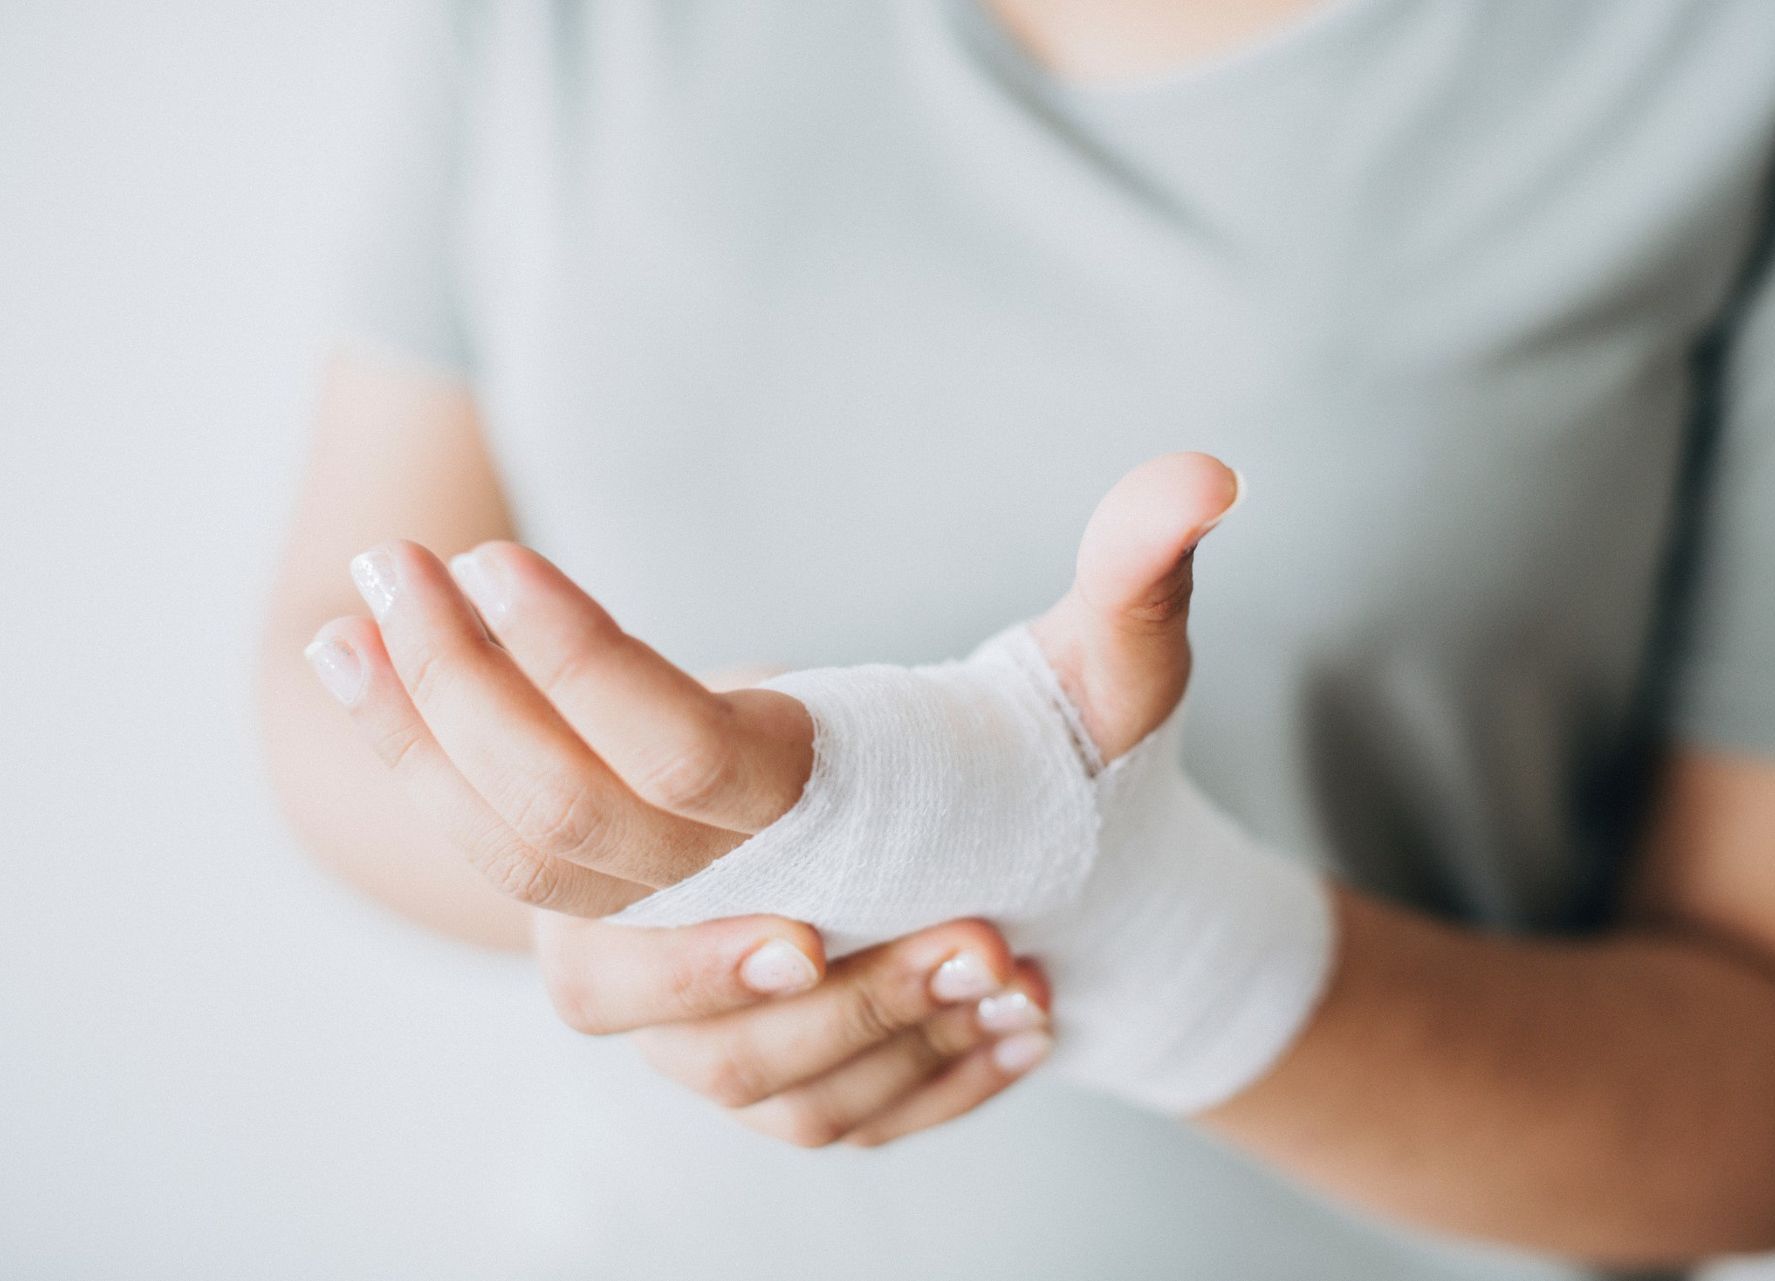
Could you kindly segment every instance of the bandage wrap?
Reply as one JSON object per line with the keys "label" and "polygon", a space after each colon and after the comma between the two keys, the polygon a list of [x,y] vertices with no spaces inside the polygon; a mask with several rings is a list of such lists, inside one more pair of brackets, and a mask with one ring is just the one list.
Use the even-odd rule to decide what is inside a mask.
{"label": "bandage wrap", "polygon": [[1088,1084],[1173,1113],[1197,1112],[1233,1094],[1267,1069],[1303,1025],[1319,995],[1332,955],[1331,915],[1324,886],[1309,871],[1259,846],[1194,789],[1178,762],[1178,716],[1104,769],[1079,717],[1026,628],[995,636],[967,660],[914,668],[870,666],[797,672],[766,683],[801,700],[815,726],[814,767],[800,801],[780,819],[698,874],[633,905],[613,920],[640,925],[676,925],[741,914],[772,913],[816,924],[834,956],[956,917],[982,916],[999,924],[1016,950],[1042,960],[1053,984],[1057,1068]]}

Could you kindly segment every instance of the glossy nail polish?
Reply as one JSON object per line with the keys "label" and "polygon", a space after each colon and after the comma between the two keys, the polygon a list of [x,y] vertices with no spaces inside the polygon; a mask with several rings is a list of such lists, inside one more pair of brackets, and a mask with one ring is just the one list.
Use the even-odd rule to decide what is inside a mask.
{"label": "glossy nail polish", "polygon": [[996,1043],[991,1051],[995,1066],[1008,1075],[1019,1075],[1030,1070],[1047,1057],[1053,1046],[1053,1038],[1045,1032],[1029,1031],[1010,1036]]}
{"label": "glossy nail polish", "polygon": [[1025,1031],[1044,1026],[1048,1015],[1026,993],[1013,989],[987,996],[980,1001],[977,1010],[977,1019],[982,1028],[991,1032],[1005,1034]]}
{"label": "glossy nail polish", "polygon": [[450,571],[465,594],[488,622],[496,622],[508,612],[510,605],[509,581],[502,567],[480,550],[457,555],[450,562]]}
{"label": "glossy nail polish", "polygon": [[935,971],[930,982],[931,993],[938,1000],[948,1002],[972,1000],[994,992],[1000,985],[1000,981],[991,971],[982,958],[973,952],[963,951],[948,958]]}
{"label": "glossy nail polish", "polygon": [[361,696],[365,683],[366,670],[361,659],[353,647],[338,638],[324,637],[315,640],[304,650],[304,654],[323,686],[341,703],[348,707],[353,706]]}
{"label": "glossy nail polish", "polygon": [[351,563],[351,576],[359,592],[375,618],[381,619],[393,603],[398,587],[398,577],[392,556],[386,550],[374,549],[354,558]]}
{"label": "glossy nail polish", "polygon": [[751,952],[740,964],[740,978],[753,991],[768,995],[783,995],[811,988],[818,979],[818,971],[811,959],[793,945],[782,939],[772,939]]}

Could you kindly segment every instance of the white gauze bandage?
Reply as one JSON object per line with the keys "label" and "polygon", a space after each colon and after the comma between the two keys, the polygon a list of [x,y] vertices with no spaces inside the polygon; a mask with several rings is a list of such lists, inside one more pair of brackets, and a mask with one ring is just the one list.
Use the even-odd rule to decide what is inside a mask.
{"label": "white gauze bandage", "polygon": [[1016,951],[1042,961],[1054,990],[1055,1067],[1081,1082],[1178,1115],[1200,1111],[1240,1091],[1273,1063],[1307,1021],[1332,966],[1332,915],[1326,888],[1315,874],[1261,846],[1202,796],[1180,767],[1177,716],[1106,768],[1028,629],[1018,626],[989,641],[966,660],[912,668],[877,665],[796,672],[765,683],[802,701],[814,725],[813,769],[800,800],[781,818],[702,871],[629,907],[613,921],[663,927],[751,913],[778,914],[817,925],[834,956],[958,917],[981,916],[999,925]]}

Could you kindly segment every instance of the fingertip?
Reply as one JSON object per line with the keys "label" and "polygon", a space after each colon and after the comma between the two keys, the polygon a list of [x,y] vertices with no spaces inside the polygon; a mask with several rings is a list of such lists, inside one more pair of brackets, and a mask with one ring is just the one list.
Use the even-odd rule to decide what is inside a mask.
{"label": "fingertip", "polygon": [[574,624],[582,640],[607,645],[623,640],[623,632],[612,615],[553,561],[535,549],[512,540],[496,539],[481,543],[464,555],[471,574],[463,585],[477,605],[499,617],[520,610],[533,614],[538,606],[571,601],[577,612]]}
{"label": "fingertip", "polygon": [[993,1043],[989,1051],[993,1066],[1007,1078],[1017,1078],[1032,1070],[1048,1057],[1054,1046],[1053,1036],[1043,1029],[1015,1033]]}
{"label": "fingertip", "polygon": [[975,1010],[976,1023],[984,1031],[997,1037],[1046,1028],[1050,1017],[1050,992],[1044,976],[1033,962],[1020,959],[1010,980],[999,990],[981,999]]}
{"label": "fingertip", "polygon": [[999,984],[1007,981],[1012,973],[1014,962],[1009,946],[999,929],[991,922],[982,918],[963,918],[933,927],[918,936],[925,948],[976,956]]}
{"label": "fingertip", "polygon": [[1218,516],[1211,521],[1207,528],[1211,529],[1223,521],[1245,502],[1249,491],[1249,486],[1243,471],[1237,468],[1227,467],[1226,470],[1231,473],[1232,496]]}
{"label": "fingertip", "polygon": [[1016,963],[1013,981],[1018,988],[1029,996],[1030,1000],[1040,1007],[1043,1011],[1051,1013],[1052,1005],[1052,990],[1044,969],[1037,961],[1029,958],[1019,958]]}
{"label": "fingertip", "polygon": [[707,923],[705,928],[718,929],[731,932],[732,937],[758,939],[773,937],[781,938],[790,943],[810,958],[823,973],[827,961],[823,938],[818,929],[805,922],[768,914],[755,914],[725,918]]}
{"label": "fingertip", "polygon": [[439,557],[423,545],[408,539],[389,539],[371,546],[352,558],[348,567],[351,580],[373,616],[379,623],[387,621],[397,602],[403,600],[425,601],[439,590],[454,598],[457,594],[455,582]]}
{"label": "fingertip", "polygon": [[509,539],[491,539],[478,544],[463,555],[485,563],[493,564],[509,573],[562,575],[562,571],[547,557],[532,547]]}
{"label": "fingertip", "polygon": [[353,622],[358,620],[353,616],[343,616],[326,621],[319,626],[303,649],[306,654],[329,641],[351,642],[350,629]]}
{"label": "fingertip", "polygon": [[502,564],[487,554],[488,543],[451,557],[448,563],[448,571],[455,584],[474,606],[480,616],[484,629],[497,628],[504,620],[511,600],[510,575]]}
{"label": "fingertip", "polygon": [[324,623],[302,650],[302,655],[325,690],[346,709],[355,710],[363,703],[373,683],[377,670],[388,668],[388,659],[377,626],[367,618],[347,616]]}
{"label": "fingertip", "polygon": [[1246,488],[1241,474],[1208,454],[1178,453],[1151,459],[1124,475],[1101,501],[1088,524],[1078,555],[1078,588],[1089,601],[1102,608],[1119,609],[1141,602],[1172,575],[1188,552],[1238,505]]}
{"label": "fingertip", "polygon": [[495,556],[502,558],[523,558],[548,563],[547,558],[540,553],[524,544],[511,539],[497,538],[481,541],[470,549],[470,554]]}
{"label": "fingertip", "polygon": [[774,927],[809,957],[822,978],[826,971],[828,958],[823,937],[818,929],[807,923],[777,917]]}
{"label": "fingertip", "polygon": [[817,985],[826,975],[826,959],[823,943],[817,931],[807,924],[782,918],[762,917],[723,922],[724,927],[734,929],[740,952],[734,969],[742,987],[756,997],[781,997],[806,991]]}
{"label": "fingertip", "polygon": [[1213,455],[1199,452],[1179,452],[1155,457],[1132,470],[1124,479],[1143,487],[1183,511],[1205,514],[1210,525],[1226,516],[1242,499],[1245,483],[1242,473]]}
{"label": "fingertip", "polygon": [[819,981],[819,974],[809,956],[782,938],[769,938],[748,952],[738,968],[743,985],[752,992],[764,996],[785,996],[807,991]]}
{"label": "fingertip", "polygon": [[971,919],[941,925],[915,941],[909,968],[918,972],[929,971],[929,995],[940,1004],[951,1004],[975,1000],[1002,989],[1011,978],[1014,966],[1008,946],[999,931],[987,921]]}
{"label": "fingertip", "polygon": [[405,538],[395,538],[382,541],[365,548],[351,558],[349,565],[353,578],[361,582],[365,573],[365,567],[381,561],[391,562],[403,571],[419,566],[440,564],[439,558],[421,543]]}
{"label": "fingertip", "polygon": [[317,629],[310,644],[330,639],[338,639],[360,648],[380,640],[380,629],[372,619],[362,615],[345,615],[328,620]]}
{"label": "fingertip", "polygon": [[481,567],[507,575],[532,566],[546,566],[552,570],[552,564],[534,550],[516,542],[504,539],[484,540],[449,560],[452,571],[456,572],[459,566],[471,570]]}

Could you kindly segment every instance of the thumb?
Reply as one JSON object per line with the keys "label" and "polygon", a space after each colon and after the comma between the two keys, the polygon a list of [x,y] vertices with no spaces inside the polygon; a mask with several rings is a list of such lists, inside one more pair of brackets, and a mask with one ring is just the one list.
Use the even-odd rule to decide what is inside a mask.
{"label": "thumb", "polygon": [[1162,723],[1183,695],[1191,669],[1187,630],[1194,547],[1238,503],[1244,489],[1239,474],[1211,456],[1197,453],[1174,453],[1147,461],[1124,476],[1099,503],[1082,538],[1074,583],[1066,596],[1031,628],[1106,762],[1122,754]]}

